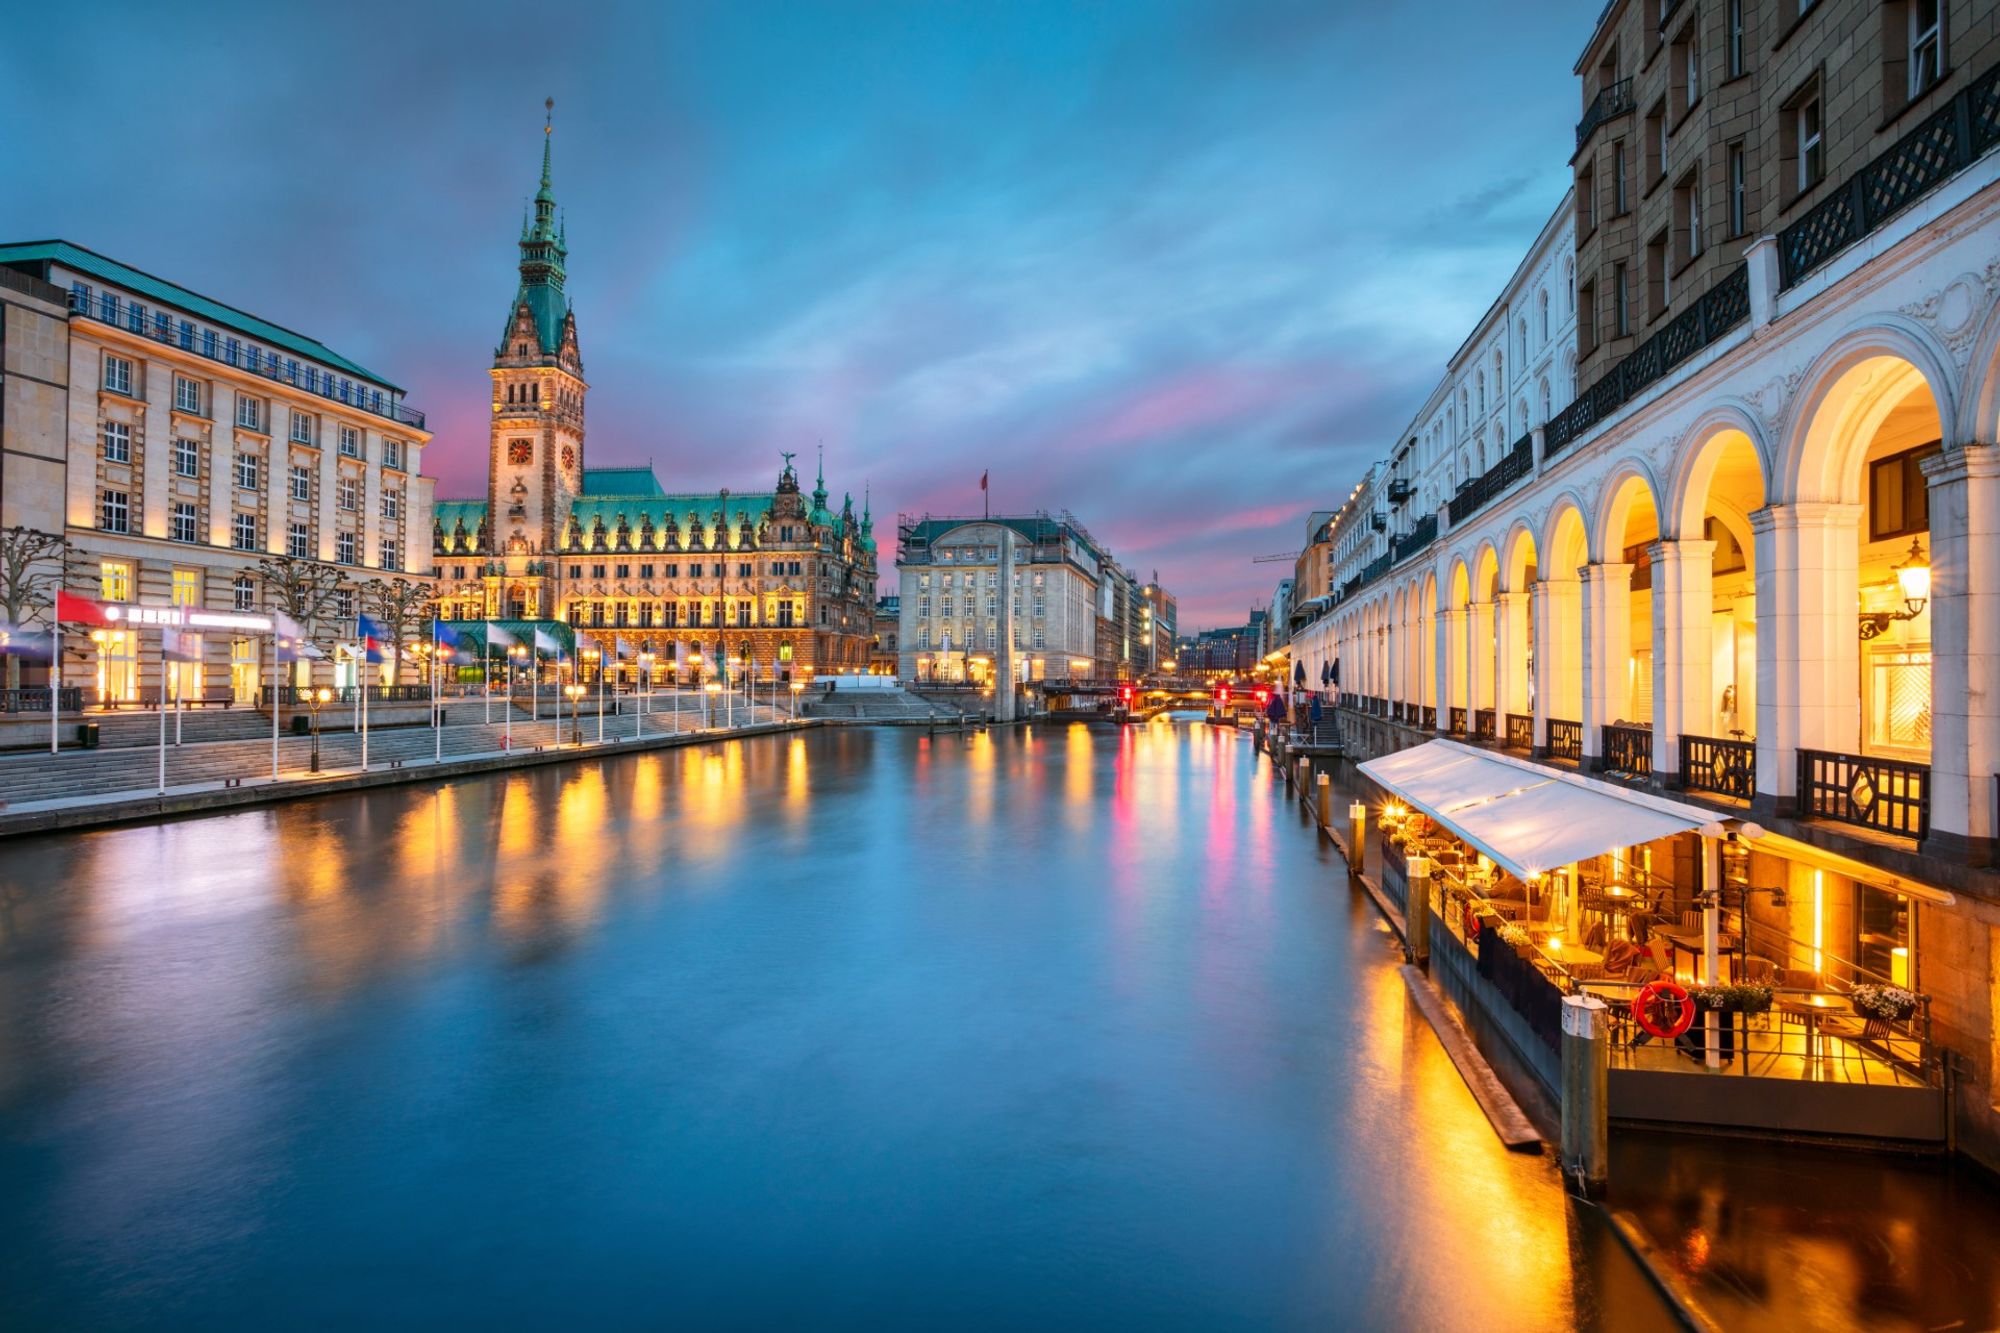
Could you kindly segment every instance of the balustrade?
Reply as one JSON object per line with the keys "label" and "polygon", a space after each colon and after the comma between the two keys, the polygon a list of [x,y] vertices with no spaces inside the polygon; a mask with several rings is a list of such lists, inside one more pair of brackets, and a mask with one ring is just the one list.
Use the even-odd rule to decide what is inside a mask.
{"label": "balustrade", "polygon": [[1582,758],[1582,724],[1576,721],[1552,719],[1547,720],[1547,750],[1550,758],[1580,763]]}
{"label": "balustrade", "polygon": [[1746,801],[1753,799],[1755,787],[1755,741],[1683,734],[1679,738],[1680,773],[1682,785],[1689,790],[1709,792]]}
{"label": "balustrade", "polygon": [[1507,722],[1507,748],[1526,751],[1531,750],[1533,745],[1533,734],[1532,717],[1520,714],[1509,714]]}
{"label": "balustrade", "polygon": [[1800,814],[1923,840],[1929,834],[1931,786],[1930,765],[1886,758],[1801,749],[1797,753],[1797,792]]}
{"label": "balustrade", "polygon": [[1652,734],[1649,726],[1610,724],[1601,727],[1602,766],[1610,771],[1640,776],[1650,776],[1652,769],[1651,752]]}

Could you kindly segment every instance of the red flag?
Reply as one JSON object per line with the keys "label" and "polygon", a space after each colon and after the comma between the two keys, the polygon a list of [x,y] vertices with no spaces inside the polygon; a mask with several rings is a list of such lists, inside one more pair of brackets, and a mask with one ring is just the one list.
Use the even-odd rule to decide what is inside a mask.
{"label": "red flag", "polygon": [[60,622],[78,622],[95,625],[110,625],[112,621],[101,604],[90,599],[58,589],[56,596],[56,619]]}
{"label": "red flag", "polygon": [[980,483],[980,489],[984,492],[988,490],[988,483],[989,471],[982,471],[982,475]]}

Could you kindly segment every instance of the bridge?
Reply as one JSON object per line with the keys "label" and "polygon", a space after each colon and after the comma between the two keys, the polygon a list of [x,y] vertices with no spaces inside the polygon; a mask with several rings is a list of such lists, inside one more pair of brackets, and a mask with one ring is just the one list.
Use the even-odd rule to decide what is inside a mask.
{"label": "bridge", "polygon": [[1048,715],[1137,722],[1148,720],[1163,713],[1199,709],[1213,721],[1234,725],[1239,715],[1254,715],[1260,706],[1258,694],[1270,688],[1243,681],[1209,681],[1186,676],[1154,675],[1132,680],[1077,678],[1029,682],[1028,688],[1041,696],[1043,712]]}

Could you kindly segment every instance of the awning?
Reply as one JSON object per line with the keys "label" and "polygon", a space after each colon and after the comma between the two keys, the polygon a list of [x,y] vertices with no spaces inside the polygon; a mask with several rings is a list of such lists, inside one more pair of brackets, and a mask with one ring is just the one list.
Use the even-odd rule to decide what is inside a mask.
{"label": "awning", "polygon": [[1610,851],[1725,822],[1716,813],[1449,741],[1439,739],[1358,765],[1362,774],[1443,825],[1520,880]]}

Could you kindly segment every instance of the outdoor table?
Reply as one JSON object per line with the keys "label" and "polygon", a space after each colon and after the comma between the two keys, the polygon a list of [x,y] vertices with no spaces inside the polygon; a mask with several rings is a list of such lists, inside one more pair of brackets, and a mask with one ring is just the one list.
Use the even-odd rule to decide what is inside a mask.
{"label": "outdoor table", "polygon": [[1823,1071],[1824,1056],[1821,1020],[1828,1016],[1852,1016],[1855,1012],[1852,1005],[1845,997],[1824,992],[1780,994],[1774,1003],[1781,1012],[1800,1018],[1806,1030],[1806,1060],[1809,1075]]}
{"label": "outdoor table", "polygon": [[1566,966],[1600,965],[1604,960],[1604,955],[1600,952],[1576,943],[1565,942],[1559,945],[1552,946],[1545,943],[1541,947],[1546,954],[1556,961]]}
{"label": "outdoor table", "polygon": [[[1690,956],[1688,975],[1699,978],[1704,947],[1702,934],[1681,929],[1656,928],[1653,934],[1667,941],[1673,952],[1673,970],[1676,975],[1680,973],[1679,956],[1684,952]],[[1738,946],[1737,936],[1722,932],[1718,937],[1718,951],[1719,981],[1726,982],[1733,980],[1733,968],[1732,953]]]}

